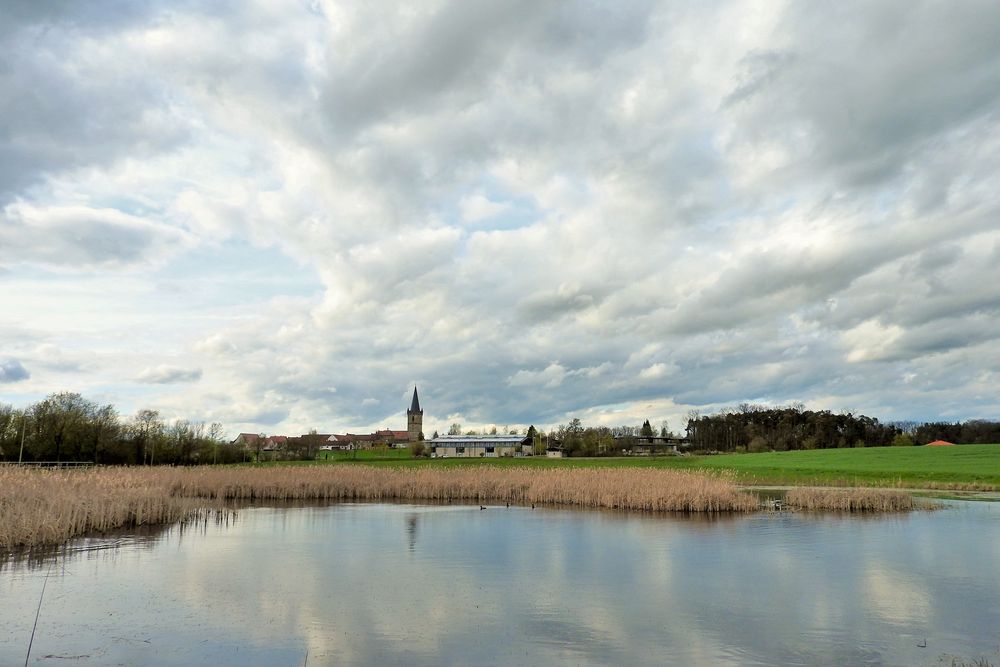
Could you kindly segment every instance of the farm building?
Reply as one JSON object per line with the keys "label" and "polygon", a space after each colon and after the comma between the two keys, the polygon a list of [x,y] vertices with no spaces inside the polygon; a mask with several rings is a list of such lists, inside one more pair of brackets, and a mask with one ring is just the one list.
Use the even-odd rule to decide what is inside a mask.
{"label": "farm building", "polygon": [[927,444],[926,446],[954,446],[954,443],[942,440],[936,440]]}
{"label": "farm building", "polygon": [[442,458],[459,457],[502,457],[530,455],[531,451],[530,439],[526,436],[514,435],[446,435],[430,440],[427,444],[431,447],[432,457]]}
{"label": "farm building", "polygon": [[[648,455],[677,453],[679,448],[689,445],[689,439],[664,436],[615,436],[616,445],[622,448],[623,453],[630,453],[638,455]],[[625,449],[628,444],[632,445],[629,452]]]}

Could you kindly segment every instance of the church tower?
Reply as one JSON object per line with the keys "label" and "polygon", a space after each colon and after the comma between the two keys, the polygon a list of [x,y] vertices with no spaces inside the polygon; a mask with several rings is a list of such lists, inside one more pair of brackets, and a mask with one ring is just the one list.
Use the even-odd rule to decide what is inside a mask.
{"label": "church tower", "polygon": [[422,431],[422,421],[423,411],[420,407],[416,385],[415,386],[410,408],[407,411],[408,441],[413,442],[419,441]]}

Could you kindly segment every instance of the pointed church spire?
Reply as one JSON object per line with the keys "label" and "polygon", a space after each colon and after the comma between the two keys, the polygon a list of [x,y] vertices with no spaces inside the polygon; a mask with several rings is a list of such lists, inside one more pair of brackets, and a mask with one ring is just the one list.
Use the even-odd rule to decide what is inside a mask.
{"label": "pointed church spire", "polygon": [[413,413],[417,413],[421,412],[418,396],[417,389],[415,385],[414,389],[413,396],[409,412]]}

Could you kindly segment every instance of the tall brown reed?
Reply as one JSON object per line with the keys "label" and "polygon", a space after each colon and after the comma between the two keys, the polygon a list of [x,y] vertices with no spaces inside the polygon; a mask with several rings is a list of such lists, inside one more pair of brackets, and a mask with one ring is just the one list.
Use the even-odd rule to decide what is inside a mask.
{"label": "tall brown reed", "polygon": [[846,489],[820,488],[806,488],[790,489],[786,496],[786,503],[793,508],[812,510],[835,510],[855,512],[883,512],[914,510],[914,501],[911,495],[905,492],[887,489],[863,488]]}
{"label": "tall brown reed", "polygon": [[170,479],[170,493],[175,496],[248,500],[326,499],[331,500],[453,500],[475,502],[545,503],[637,510],[699,512],[726,511],[749,511],[757,508],[757,501],[749,494],[738,491],[729,479],[682,471],[621,469],[533,469],[484,466],[461,469],[420,468],[415,469],[356,466],[331,466],[326,468],[298,467],[264,469],[238,468],[200,468],[176,471]]}
{"label": "tall brown reed", "polygon": [[173,522],[185,518],[197,510],[199,504],[189,499],[170,498],[161,486],[145,484],[143,478],[125,469],[111,469],[84,471],[61,471],[0,467],[0,548],[24,545],[58,544],[74,536],[92,532],[103,532],[126,527]]}
{"label": "tall brown reed", "polygon": [[[453,501],[473,503],[531,503],[651,511],[710,512],[749,512],[759,507],[755,496],[737,489],[729,476],[670,470],[623,468],[582,469],[578,468],[529,469],[486,466],[454,469],[432,468],[394,468],[336,465],[325,467],[285,467],[105,468],[63,471],[0,466],[0,547],[58,544],[74,536],[150,524],[162,524],[190,518],[202,508],[224,505],[224,501],[332,500],[337,501]],[[855,511],[893,511],[913,508],[912,500],[906,493],[875,489],[794,489],[787,494],[788,505],[806,509],[837,509]]]}
{"label": "tall brown reed", "polygon": [[0,466],[0,546],[55,544],[81,534],[149,524],[173,522],[190,516],[199,508],[226,500],[256,501],[319,500],[358,501],[393,501],[446,500],[475,503],[533,503],[636,510],[697,512],[750,511],[757,507],[757,501],[724,478],[680,471],[617,469],[517,469],[486,466],[466,469],[417,469],[352,466],[268,468],[212,467],[188,468],[114,468],[68,471],[25,469]]}

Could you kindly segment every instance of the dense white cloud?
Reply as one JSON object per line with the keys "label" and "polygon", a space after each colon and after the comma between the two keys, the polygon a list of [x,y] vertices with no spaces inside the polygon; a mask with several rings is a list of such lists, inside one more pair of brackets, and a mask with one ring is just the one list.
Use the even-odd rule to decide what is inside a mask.
{"label": "dense white cloud", "polygon": [[497,202],[488,198],[481,192],[477,192],[462,198],[458,203],[462,219],[467,222],[473,223],[495,217],[511,209],[511,204],[508,202]]}
{"label": "dense white cloud", "polygon": [[1000,53],[990,29],[1000,17],[992,4],[857,3],[845,5],[634,3],[433,2],[420,4],[304,2],[227,3],[14,3],[0,33],[8,64],[0,70],[0,294],[12,327],[0,330],[1,352],[31,364],[32,373],[17,384],[30,396],[67,388],[94,391],[128,409],[150,405],[171,414],[224,421],[234,430],[340,429],[398,425],[412,383],[419,383],[428,424],[553,424],[577,415],[602,424],[666,418],[678,429],[684,412],[755,399],[866,411],[886,419],[997,416],[1000,367],[1000,197],[994,183],[1000,168]]}

